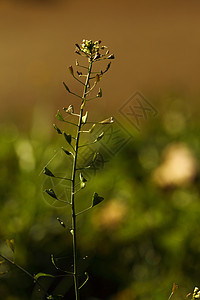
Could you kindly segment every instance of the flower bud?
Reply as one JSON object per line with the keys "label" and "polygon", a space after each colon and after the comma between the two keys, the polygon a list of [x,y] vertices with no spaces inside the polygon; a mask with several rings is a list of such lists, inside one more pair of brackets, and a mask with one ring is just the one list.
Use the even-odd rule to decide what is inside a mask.
{"label": "flower bud", "polygon": [[112,54],[108,56],[107,59],[114,59],[114,57],[115,59],[114,54]]}
{"label": "flower bud", "polygon": [[97,97],[101,98],[102,96],[102,90],[103,89],[99,88],[99,93],[98,91]]}
{"label": "flower bud", "polygon": [[70,65],[69,70],[70,73],[73,77],[74,74],[73,67],[71,66]]}
{"label": "flower bud", "polygon": [[100,80],[100,76],[101,75],[97,74],[95,76],[95,83],[98,83]]}
{"label": "flower bud", "polygon": [[78,43],[76,43],[75,45],[80,51],[80,47]]}
{"label": "flower bud", "polygon": [[100,52],[96,52],[94,57],[94,61],[95,60],[101,57],[102,56],[98,53]]}
{"label": "flower bud", "polygon": [[64,222],[58,217],[57,218],[58,221],[62,227],[66,228],[66,226]]}
{"label": "flower bud", "polygon": [[72,114],[74,111],[73,105],[69,105],[69,107],[67,108],[62,108],[64,109],[66,113]]}
{"label": "flower bud", "polygon": [[113,117],[109,117],[111,118],[108,118],[98,123],[103,124],[112,124],[114,121]]}

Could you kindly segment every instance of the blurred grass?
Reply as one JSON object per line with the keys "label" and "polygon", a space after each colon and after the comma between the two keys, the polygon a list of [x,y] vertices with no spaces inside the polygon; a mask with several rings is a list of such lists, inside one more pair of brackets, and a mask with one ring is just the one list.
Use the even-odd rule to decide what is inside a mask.
{"label": "blurred grass", "polygon": [[[87,208],[94,190],[105,196],[105,202],[79,218],[78,226],[80,263],[82,271],[87,271],[90,275],[90,280],[82,291],[83,299],[164,299],[168,299],[173,282],[179,285],[179,290],[173,299],[182,299],[199,284],[200,271],[198,262],[200,257],[199,218],[200,213],[199,194],[200,123],[198,118],[194,118],[183,103],[174,98],[167,111],[160,113],[157,118],[149,120],[139,134],[133,128],[127,127],[133,138],[122,150],[113,157],[97,175],[93,177],[88,173],[88,187],[81,192],[78,202],[79,209]],[[1,199],[0,222],[0,250],[11,259],[13,255],[6,245],[5,240],[14,237],[16,246],[15,255],[16,261],[32,273],[43,272],[56,272],[49,259],[52,252],[58,260],[59,265],[70,270],[72,262],[71,252],[70,217],[69,210],[58,203],[52,203],[43,192],[45,186],[51,184],[41,172],[44,165],[56,154],[49,166],[54,170],[62,172],[69,167],[69,160],[58,150],[63,141],[58,140],[54,131],[49,125],[41,127],[33,123],[32,130],[22,136],[15,125],[0,125],[0,193]],[[156,170],[163,165],[163,155],[170,145],[176,145],[187,148],[190,154],[189,159],[194,159],[196,166],[193,176],[184,183],[176,182],[175,173],[168,174],[171,184],[163,182],[161,186],[154,176]],[[1,276],[0,285],[1,299],[8,300],[40,299],[37,290],[33,290],[33,282],[23,274],[7,265],[11,272]],[[72,279],[42,280],[47,287],[73,298]],[[66,224],[68,231],[64,231],[55,218],[60,217]],[[176,169],[182,168],[177,161]]]}

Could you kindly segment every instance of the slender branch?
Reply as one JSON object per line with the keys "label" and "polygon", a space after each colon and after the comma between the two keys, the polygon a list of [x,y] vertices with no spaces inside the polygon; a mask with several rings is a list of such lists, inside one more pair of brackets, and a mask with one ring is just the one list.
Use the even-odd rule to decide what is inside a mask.
{"label": "slender branch", "polygon": [[80,188],[73,193],[76,194],[81,190],[84,188]]}
{"label": "slender branch", "polygon": [[92,206],[89,207],[77,213],[76,216],[77,216],[88,211],[88,210],[92,209]]}
{"label": "slender branch", "polygon": [[83,82],[80,80],[73,74],[73,76],[72,74],[73,78],[83,85],[85,85],[84,82]]}
{"label": "slender branch", "polygon": [[82,99],[82,97],[70,91],[70,93],[81,99]]}
{"label": "slender branch", "polygon": [[54,176],[54,178],[59,179],[67,180],[68,181],[72,181],[72,179],[69,179],[64,177]]}
{"label": "slender branch", "polygon": [[76,182],[75,184],[76,173],[77,167],[76,169],[78,155],[79,143],[80,135],[82,124],[82,120],[84,108],[86,102],[87,90],[89,82],[91,72],[92,68],[92,62],[93,64],[92,58],[89,63],[88,72],[85,83],[84,88],[82,100],[79,117],[78,123],[78,127],[76,135],[76,142],[74,150],[75,150],[73,165],[72,172],[72,191],[71,195],[72,213],[72,226],[73,246],[73,251],[74,271],[74,280],[75,294],[76,300],[80,300],[79,285],[79,278],[77,262],[77,241],[76,222],[76,218],[75,197],[75,190]]}
{"label": "slender branch", "polygon": [[[88,67],[78,64],[78,67],[81,67],[88,70]],[[91,73],[92,73],[92,72],[91,71]]]}
{"label": "slender branch", "polygon": [[21,266],[17,264],[13,261],[1,254],[0,255],[1,259],[2,258],[10,264],[14,266],[19,269],[19,270],[23,272],[27,275],[42,289],[45,294],[46,297],[48,297],[51,295],[49,294],[48,293],[44,288],[39,282],[37,278],[36,280],[35,277],[30,273],[22,267]]}
{"label": "slender branch", "polygon": [[80,289],[86,284],[89,279],[89,276],[87,272],[85,272],[86,278],[85,280],[79,288]]}
{"label": "slender branch", "polygon": [[65,203],[71,205],[71,203],[67,201],[59,199],[56,199],[57,201]]}
{"label": "slender branch", "polygon": [[78,125],[72,122],[65,120],[63,121],[65,122],[75,126],[79,126]]}
{"label": "slender branch", "polygon": [[86,95],[90,93],[95,87],[97,83],[95,82],[91,88],[87,91]]}
{"label": "slender branch", "polygon": [[93,142],[81,145],[79,145],[79,148],[91,145],[92,144],[94,144],[98,141],[96,140],[94,141]]}
{"label": "slender branch", "polygon": [[55,268],[60,271],[72,276],[74,275],[74,273],[67,271],[64,270],[56,265],[56,264],[53,254],[51,256],[51,260]]}
{"label": "slender branch", "polygon": [[[75,149],[72,144],[69,144],[73,150],[75,153]],[[71,180],[72,180],[72,179],[71,178]]]}
{"label": "slender branch", "polygon": [[93,97],[91,98],[86,100],[86,101],[90,101],[94,99],[98,98],[98,96]]}
{"label": "slender branch", "polygon": [[63,84],[68,92],[71,94],[72,94],[81,99],[82,99],[82,97],[78,95],[75,93],[74,93],[71,91],[69,89],[65,83],[64,81]]}

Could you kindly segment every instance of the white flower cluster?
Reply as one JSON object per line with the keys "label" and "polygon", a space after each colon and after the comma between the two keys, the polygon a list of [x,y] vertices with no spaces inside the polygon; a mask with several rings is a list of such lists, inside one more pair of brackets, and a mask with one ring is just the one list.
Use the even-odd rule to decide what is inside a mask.
{"label": "white flower cluster", "polygon": [[90,54],[94,53],[99,52],[99,44],[100,46],[101,41],[95,41],[93,44],[92,40],[86,40],[84,39],[81,44],[81,48],[83,52]]}
{"label": "white flower cluster", "polygon": [[200,298],[200,291],[198,287],[196,287],[194,288],[193,299],[197,299]]}

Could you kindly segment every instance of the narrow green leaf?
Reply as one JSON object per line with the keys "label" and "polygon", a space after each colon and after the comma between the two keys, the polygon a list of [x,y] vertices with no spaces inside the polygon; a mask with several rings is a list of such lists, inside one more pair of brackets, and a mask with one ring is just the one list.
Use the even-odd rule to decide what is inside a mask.
{"label": "narrow green leaf", "polygon": [[92,207],[96,206],[97,205],[103,201],[105,199],[97,194],[99,193],[94,192],[96,193],[93,194],[92,203]]}
{"label": "narrow green leaf", "polygon": [[61,148],[65,153],[67,155],[72,155],[72,153],[62,147]]}
{"label": "narrow green leaf", "polygon": [[82,118],[82,123],[85,124],[87,120],[88,114],[88,110],[86,113]]}
{"label": "narrow green leaf", "polygon": [[70,134],[66,134],[64,131],[64,136],[66,140],[70,145],[71,143],[72,138]]}
{"label": "narrow green leaf", "polygon": [[64,119],[59,109],[57,112],[56,118],[61,121],[64,121]]}
{"label": "narrow green leaf", "polygon": [[53,278],[56,277],[50,274],[43,273],[39,273],[35,275],[34,276],[35,282],[36,280],[37,282],[38,278],[43,277],[49,277]]}
{"label": "narrow green leaf", "polygon": [[44,191],[53,198],[58,200],[58,199],[54,191],[52,190],[54,189],[49,189]]}
{"label": "narrow green leaf", "polygon": [[14,239],[9,239],[11,240],[7,239],[6,242],[8,246],[12,251],[13,253],[15,249],[15,246]]}
{"label": "narrow green leaf", "polygon": [[68,87],[65,83],[64,81],[63,84],[66,90],[70,93],[70,91]]}
{"label": "narrow green leaf", "polygon": [[53,126],[55,130],[56,130],[58,134],[62,134],[62,132],[54,123]]}
{"label": "narrow green leaf", "polygon": [[55,177],[53,173],[46,167],[45,166],[43,173],[48,176],[53,177]]}

